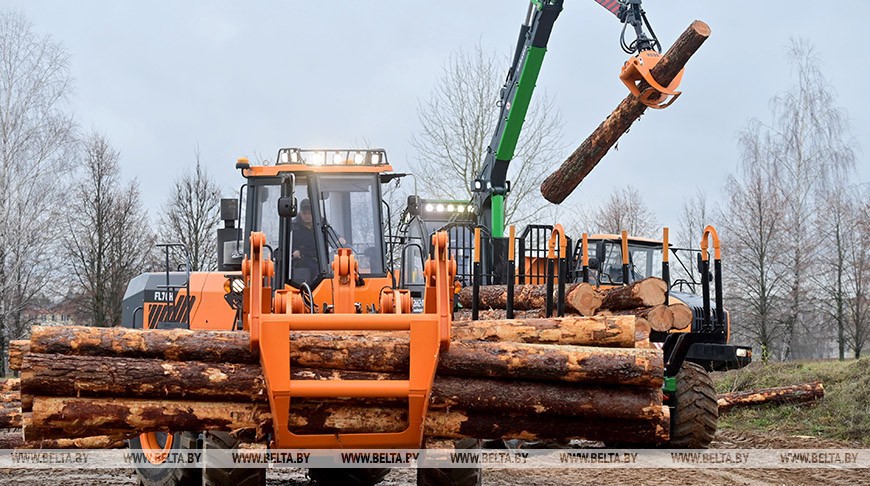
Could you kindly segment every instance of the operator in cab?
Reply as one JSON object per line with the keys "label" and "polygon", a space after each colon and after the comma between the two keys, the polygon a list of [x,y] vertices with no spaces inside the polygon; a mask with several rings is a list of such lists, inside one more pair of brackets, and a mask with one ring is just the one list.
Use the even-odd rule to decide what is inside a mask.
{"label": "operator in cab", "polygon": [[317,274],[318,269],[317,254],[310,199],[304,199],[300,202],[298,214],[292,224],[292,279],[298,282],[311,283]]}

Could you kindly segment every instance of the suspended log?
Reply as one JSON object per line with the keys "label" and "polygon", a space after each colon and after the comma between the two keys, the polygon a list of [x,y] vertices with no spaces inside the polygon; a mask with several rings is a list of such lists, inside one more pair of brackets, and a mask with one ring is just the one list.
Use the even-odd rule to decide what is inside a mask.
{"label": "suspended log", "polygon": [[10,370],[17,371],[21,369],[21,364],[23,356],[25,353],[29,352],[30,341],[26,340],[14,340],[9,342],[8,347],[8,358]]}
{"label": "suspended log", "polygon": [[[23,375],[23,388],[29,393],[46,396],[109,397],[257,402],[266,402],[268,397],[259,365],[229,364],[210,364],[198,362],[174,362],[144,359],[29,354],[26,360],[26,370]],[[513,382],[474,378],[436,377],[429,406],[434,409],[458,408],[473,411],[600,417],[637,419],[650,417],[651,411],[662,403],[659,389],[631,387],[599,387],[569,384],[530,382]],[[294,379],[307,380],[343,379],[372,380],[406,379],[405,375],[362,372],[294,368],[290,371]],[[358,405],[389,402],[367,399]]]}
{"label": "suspended log", "polygon": [[249,337],[247,333],[227,331],[187,330],[182,329],[166,330],[141,330],[118,327],[106,328],[79,326],[34,326],[31,331],[30,352],[46,354],[68,354],[102,356],[121,356],[135,358],[156,358],[180,361],[193,361],[239,363],[259,363],[258,355],[249,351]]}
{"label": "suspended log", "polygon": [[692,323],[694,316],[691,308],[685,304],[681,303],[671,303],[669,306],[673,316],[673,329],[680,330],[688,328]]}
{"label": "suspended log", "polygon": [[476,340],[481,341],[496,341],[530,343],[617,347],[633,347],[634,343],[633,333],[635,325],[634,319],[628,316],[612,317],[589,317],[568,316],[564,317],[530,319],[461,321],[455,321],[452,330],[452,339],[458,341]]}
{"label": "suspended log", "polygon": [[5,392],[16,391],[20,390],[20,378],[7,378],[5,379],[0,379],[0,393]]}
{"label": "suspended log", "polygon": [[735,407],[754,406],[764,404],[790,404],[814,402],[824,397],[824,388],[822,382],[813,382],[804,384],[721,394],[717,395],[720,414]]}
{"label": "suspended log", "polygon": [[566,292],[566,306],[575,310],[584,316],[593,316],[601,306],[604,296],[604,292],[588,283],[580,283],[572,288],[570,291]]}
{"label": "suspended log", "polygon": [[652,277],[634,282],[627,286],[620,286],[609,289],[606,294],[601,305],[602,308],[613,311],[628,310],[644,307],[651,307],[663,304],[665,300],[665,293],[667,289],[667,285],[662,279]]}
{"label": "suspended log", "polygon": [[[268,405],[224,402],[162,401],[123,399],[35,397],[33,423],[39,427],[62,427],[68,423],[89,427],[91,431],[112,430],[125,430],[128,437],[149,431],[200,430],[244,431],[257,430],[257,438],[262,440],[272,424]],[[528,439],[568,439],[579,438],[638,443],[657,443],[667,440],[669,416],[667,407],[659,407],[659,413],[651,420],[589,420],[561,417],[529,417],[517,415],[478,414],[460,411],[431,411],[427,414],[425,431],[428,436],[452,438],[475,437]],[[396,432],[406,428],[406,408],[355,407],[338,404],[327,406],[314,404],[291,408],[290,429],[297,433],[329,433]],[[25,440],[29,439],[25,429]]]}
{"label": "suspended log", "polygon": [[[449,351],[441,354],[438,370],[439,375],[484,377],[541,381],[559,381],[656,387],[661,385],[663,373],[661,353],[646,350],[497,342],[453,342]],[[32,352],[151,358],[185,361],[195,360],[217,362],[226,359],[236,363],[256,363],[256,353],[249,351],[248,333],[235,331],[136,330],[116,328],[35,328],[33,332]],[[295,365],[304,367],[383,372],[407,372],[409,365],[409,341],[400,337],[401,333],[324,333],[305,332],[292,335],[292,360]],[[73,329],[81,329],[90,337],[86,340],[77,338]],[[79,346],[69,346],[64,340],[79,342]],[[183,337],[185,346],[178,348],[179,336]],[[210,355],[209,350],[217,350],[217,356]]]}
{"label": "suspended log", "polygon": [[[560,167],[545,179],[541,186],[541,193],[549,202],[560,204],[584,179],[618,140],[645,111],[646,107],[633,94],[629,94],[619,105],[563,163]],[[680,36],[655,66],[651,70],[652,77],[662,86],[668,86],[710,34],[710,28],[703,22],[695,20]],[[640,87],[641,93],[647,88],[648,84],[644,82]]]}

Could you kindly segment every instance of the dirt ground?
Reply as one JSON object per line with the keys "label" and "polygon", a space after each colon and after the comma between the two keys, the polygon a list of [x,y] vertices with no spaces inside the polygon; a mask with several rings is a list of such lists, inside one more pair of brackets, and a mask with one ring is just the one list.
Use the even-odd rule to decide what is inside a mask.
{"label": "dirt ground", "polygon": [[[486,469],[484,473],[483,485],[501,486],[512,485],[572,485],[576,484],[655,485],[670,483],[684,485],[870,485],[870,470],[801,469],[797,470],[775,469],[715,469],[697,470],[657,469],[613,470],[591,469],[552,469],[528,470]],[[98,484],[135,485],[136,481],[132,470],[8,470],[0,470],[0,484],[7,486],[59,485],[88,486]],[[721,430],[711,448],[829,448],[850,447],[850,444],[807,437],[738,434]],[[301,469],[270,471],[267,481],[270,486],[307,486],[312,484]],[[388,486],[415,485],[414,471],[397,469],[392,471],[383,485]]]}

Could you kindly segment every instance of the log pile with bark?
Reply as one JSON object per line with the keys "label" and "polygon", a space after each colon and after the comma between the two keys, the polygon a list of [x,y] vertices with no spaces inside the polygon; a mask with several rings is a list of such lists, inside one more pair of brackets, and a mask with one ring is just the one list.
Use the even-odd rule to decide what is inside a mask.
{"label": "log pile with bark", "polygon": [[[662,402],[663,363],[660,350],[635,348],[635,315],[514,319],[454,322],[450,350],[441,354],[426,421],[427,436],[450,438],[586,439],[651,444],[668,440],[669,412]],[[108,443],[152,431],[211,430],[229,431],[249,440],[263,440],[271,429],[271,417],[264,378],[257,353],[250,351],[248,333],[241,332],[75,327],[34,327],[26,346],[20,346],[20,407],[25,441],[89,439],[89,444]],[[410,351],[408,333],[391,332],[308,332],[291,334],[291,378],[301,380],[356,379],[378,380],[407,379]],[[394,432],[406,427],[407,403],[404,399],[344,398],[340,399],[293,399],[291,410],[291,429],[298,433]]]}
{"label": "log pile with bark", "polygon": [[[661,279],[653,277],[637,281],[627,286],[619,286],[608,289],[596,287],[587,283],[570,284],[565,291],[565,306],[566,318],[575,315],[589,317],[611,317],[634,316],[637,347],[646,347],[650,331],[666,332],[673,330],[684,330],[691,325],[693,318],[692,309],[682,302],[675,302],[665,305],[666,283]],[[520,309],[515,315],[541,317],[545,315],[546,285],[517,285],[514,296],[514,309]],[[507,289],[505,285],[480,286],[479,295],[480,319],[504,319],[507,300]],[[472,302],[472,289],[466,286],[458,294],[460,305],[470,309]],[[470,313],[465,311],[459,319],[470,319]],[[552,301],[557,302],[555,294]]]}

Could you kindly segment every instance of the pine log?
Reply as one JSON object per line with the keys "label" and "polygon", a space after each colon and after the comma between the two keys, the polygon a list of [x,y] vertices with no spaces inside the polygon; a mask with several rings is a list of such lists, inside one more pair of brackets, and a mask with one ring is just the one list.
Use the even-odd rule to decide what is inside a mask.
{"label": "pine log", "polygon": [[635,316],[637,321],[641,321],[643,326],[647,326],[652,330],[660,332],[666,332],[673,329],[674,316],[669,306],[659,305],[658,306],[637,308],[628,310],[614,311],[614,316]]}
{"label": "pine log", "polygon": [[[224,402],[159,401],[124,399],[35,397],[33,422],[36,427],[61,428],[71,423],[98,432],[103,430],[124,431],[129,436],[152,431],[194,430],[257,431],[256,437],[262,441],[272,424],[268,405]],[[590,420],[560,417],[528,417],[521,415],[478,414],[460,411],[431,411],[427,414],[425,432],[430,437],[461,438],[465,437],[501,439],[572,439],[579,438],[638,443],[660,443],[668,438],[669,414],[665,405],[653,419],[641,420],[594,419]],[[328,406],[314,405],[291,408],[290,429],[297,433],[329,433],[396,432],[406,428],[406,408],[355,407],[338,404]],[[25,440],[30,439],[25,429]]]}
{"label": "pine log", "polygon": [[681,303],[673,303],[669,305],[673,315],[673,329],[680,330],[686,329],[691,325],[694,318],[692,310],[688,305]]}
{"label": "pine log", "polygon": [[[531,285],[515,285],[513,308],[517,310],[523,310],[540,309],[546,307],[546,285],[529,284]],[[505,309],[507,300],[507,285],[483,285],[479,287],[478,309]],[[459,303],[466,308],[472,308],[473,290],[470,286],[461,289],[458,295]]]}
{"label": "pine log", "polygon": [[[506,319],[506,310],[502,309],[480,309],[478,315],[478,320],[485,320]],[[514,310],[514,319],[526,319],[541,318],[545,317],[545,312],[543,308],[540,309],[522,310]],[[453,322],[472,321],[472,314],[470,309],[459,309],[454,312]]]}
{"label": "pine log", "polygon": [[548,344],[559,344],[614,347],[633,347],[635,320],[628,316],[612,317],[589,317],[568,316],[564,317],[530,319],[461,321],[454,321],[452,329],[452,339],[456,341],[476,340]]}
{"label": "pine log", "polygon": [[804,384],[721,394],[717,395],[720,414],[735,407],[753,406],[764,404],[788,404],[812,402],[824,398],[824,388],[822,382],[813,382]]}
{"label": "pine log", "polygon": [[[602,348],[578,346],[540,344],[473,342],[452,342],[449,351],[441,354],[438,369],[438,376],[483,377],[539,381],[581,382],[591,384],[611,384],[631,386],[659,387],[663,379],[662,356],[660,352],[628,348]],[[293,363],[304,367],[385,372],[406,372],[409,365],[409,342],[390,337],[366,335],[305,333],[293,338]]]}
{"label": "pine log", "polygon": [[0,392],[16,391],[20,390],[20,378],[7,378],[5,379],[0,379]]}
{"label": "pine log", "polygon": [[28,442],[23,442],[23,435],[21,445],[16,448],[25,449],[118,449],[128,447],[125,435],[100,435],[70,439],[66,438],[37,440]]}
{"label": "pine log", "polygon": [[[549,201],[556,204],[563,202],[592,170],[618,140],[645,111],[646,107],[633,94],[629,94],[619,105],[563,163],[560,167],[545,179],[541,186],[541,193]],[[710,28],[703,22],[696,20],[684,32],[651,70],[652,77],[663,86],[669,85],[710,34]],[[644,82],[640,87],[641,92],[649,86]]]}
{"label": "pine log", "polygon": [[249,350],[249,337],[247,333],[227,331],[188,330],[180,329],[155,331],[117,327],[107,328],[80,326],[34,326],[31,331],[30,352],[46,354],[69,354],[99,356],[121,356],[135,358],[158,358],[171,360],[237,363],[259,363],[258,354]]}
{"label": "pine log", "polygon": [[[23,390],[35,395],[52,396],[150,398],[155,399],[266,402],[268,397],[259,365],[229,364],[210,364],[198,362],[174,362],[144,359],[30,354],[26,359],[26,369],[23,375]],[[581,417],[599,417],[633,419],[650,418],[653,410],[661,404],[661,392],[655,388],[623,387],[599,387],[570,384],[505,381],[469,378],[436,377],[430,401],[431,409],[446,409],[457,408],[470,411],[561,415]],[[291,369],[293,378],[302,380],[351,379],[377,380],[404,379],[404,375],[295,368]],[[367,399],[356,401],[361,405],[387,402]]]}
{"label": "pine log", "polygon": [[627,286],[620,286],[609,289],[603,300],[601,308],[613,311],[628,310],[644,307],[651,307],[663,304],[665,300],[665,293],[667,289],[667,285],[662,279],[652,277],[634,282]]}
{"label": "pine log", "polygon": [[20,400],[20,393],[17,391],[11,391],[7,392],[0,392],[0,429],[5,428],[19,428],[22,424],[22,414]]}
{"label": "pine log", "polygon": [[26,340],[14,340],[9,342],[8,347],[8,358],[10,370],[17,371],[21,369],[21,364],[23,356],[25,353],[29,352],[30,341]]}
{"label": "pine log", "polygon": [[566,306],[571,309],[575,310],[584,316],[593,316],[601,306],[605,294],[597,288],[587,283],[580,283],[572,288],[570,291],[566,292]]}
{"label": "pine log", "polygon": [[[453,342],[449,351],[441,354],[438,370],[439,375],[484,377],[541,381],[559,381],[656,387],[662,384],[663,369],[661,354],[650,350],[494,342]],[[50,353],[152,358],[185,361],[256,363],[256,353],[249,351],[248,333],[236,331],[136,330],[117,328],[40,328],[34,327],[31,348],[33,353]],[[383,372],[408,372],[410,344],[397,333],[324,333],[305,332],[291,335],[293,364],[304,367]],[[89,338],[77,337],[75,330],[82,330]],[[181,336],[185,346],[178,346]],[[75,347],[66,342],[77,342]],[[213,356],[208,350],[216,350]]]}

